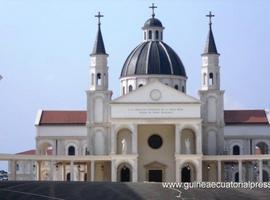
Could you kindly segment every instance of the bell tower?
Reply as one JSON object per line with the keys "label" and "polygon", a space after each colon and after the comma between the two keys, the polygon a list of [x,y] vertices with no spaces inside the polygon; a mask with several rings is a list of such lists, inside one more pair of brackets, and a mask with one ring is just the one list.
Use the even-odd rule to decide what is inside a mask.
{"label": "bell tower", "polygon": [[212,30],[212,18],[214,15],[210,12],[207,16],[209,19],[209,30],[204,51],[201,55],[202,56],[201,79],[201,89],[199,92],[201,103],[201,114],[203,121],[203,150],[204,154],[211,155],[216,155],[223,154],[224,148],[224,90],[220,90],[220,74],[219,57],[220,55],[217,50]]}
{"label": "bell tower", "polygon": [[109,103],[113,92],[108,90],[108,70],[107,61],[108,55],[106,52],[101,31],[101,25],[100,18],[104,16],[99,13],[94,16],[98,18],[98,29],[97,34],[92,53],[90,55],[90,75],[91,77],[90,90],[86,91],[87,97],[87,126],[88,142],[87,153],[95,155],[104,155],[108,153],[110,143],[108,141],[110,131],[109,130]]}

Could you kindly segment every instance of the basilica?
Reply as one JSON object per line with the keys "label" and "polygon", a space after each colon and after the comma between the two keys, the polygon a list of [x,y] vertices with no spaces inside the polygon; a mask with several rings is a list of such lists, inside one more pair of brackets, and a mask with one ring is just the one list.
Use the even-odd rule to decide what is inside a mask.
{"label": "basilica", "polygon": [[69,110],[42,110],[38,111],[35,123],[36,133],[36,149],[18,153],[9,159],[10,179],[19,180],[53,180],[76,181],[102,181],[163,182],[222,181],[269,181],[270,171],[270,158],[268,154],[270,145],[270,120],[269,111],[263,109],[259,110],[224,110],[224,98],[225,92],[220,86],[222,75],[220,71],[219,61],[220,53],[216,45],[212,28],[212,19],[214,15],[210,12],[207,16],[209,20],[209,29],[204,49],[201,55],[201,86],[198,91],[198,97],[194,97],[187,94],[188,72],[177,53],[163,39],[164,24],[155,15],[155,6],[151,5],[152,15],[144,23],[142,29],[142,40],[127,56],[120,73],[120,96],[112,100],[112,93],[109,89],[108,56],[103,39],[100,20],[102,16],[99,12],[96,16],[98,20],[97,33],[90,58],[89,77],[89,87],[86,92],[87,104],[87,109],[79,111]]}

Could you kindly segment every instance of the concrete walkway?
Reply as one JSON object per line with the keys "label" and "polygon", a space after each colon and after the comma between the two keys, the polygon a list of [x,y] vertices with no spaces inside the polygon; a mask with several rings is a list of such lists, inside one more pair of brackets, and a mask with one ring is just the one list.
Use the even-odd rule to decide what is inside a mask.
{"label": "concrete walkway", "polygon": [[270,200],[270,189],[255,189],[251,190],[239,189],[222,189],[218,190],[210,189],[192,189],[179,191],[171,189],[164,189],[160,183],[115,183],[107,182],[109,183],[99,182],[50,182],[44,181],[40,182],[28,181],[7,181],[5,182],[0,182],[0,200],[31,200],[29,199],[37,200],[43,200],[47,199],[56,200],[84,200],[93,199],[102,200],[106,199],[119,200],[138,200],[142,199],[153,200],[167,200],[171,199],[188,200],[240,200]]}

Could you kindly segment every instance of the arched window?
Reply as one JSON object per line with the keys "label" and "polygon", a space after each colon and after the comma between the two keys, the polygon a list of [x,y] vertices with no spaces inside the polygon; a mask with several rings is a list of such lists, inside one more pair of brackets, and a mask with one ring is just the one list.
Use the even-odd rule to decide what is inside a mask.
{"label": "arched window", "polygon": [[149,30],[148,35],[148,39],[152,39],[152,32],[153,31]]}
{"label": "arched window", "polygon": [[69,146],[68,149],[68,155],[75,155],[75,147],[73,146]]}
{"label": "arched window", "polygon": [[97,85],[101,85],[101,74],[99,72],[97,75]]}
{"label": "arched window", "polygon": [[66,178],[67,181],[70,181],[71,179],[71,174],[69,173],[67,173]]}
{"label": "arched window", "polygon": [[264,142],[260,142],[256,144],[256,150],[255,148],[256,152],[254,152],[258,155],[263,154],[268,154],[268,145]]}
{"label": "arched window", "polygon": [[18,162],[16,165],[16,171],[19,171],[20,169]]}
{"label": "arched window", "polygon": [[178,89],[178,85],[175,85],[174,87],[177,91]]}
{"label": "arched window", "polygon": [[214,83],[214,77],[213,73],[210,73],[209,76],[209,85],[213,85]]}
{"label": "arched window", "polygon": [[155,34],[155,39],[158,40],[159,38],[159,33],[156,29]]}
{"label": "arched window", "polygon": [[185,93],[185,88],[186,87],[182,86],[182,92]]}
{"label": "arched window", "polygon": [[240,155],[240,147],[238,145],[234,145],[233,148],[233,155]]}
{"label": "arched window", "polygon": [[130,93],[133,89],[132,85],[129,85],[129,91]]}
{"label": "arched window", "polygon": [[139,84],[138,88],[139,86],[139,88],[143,86],[143,84]]}

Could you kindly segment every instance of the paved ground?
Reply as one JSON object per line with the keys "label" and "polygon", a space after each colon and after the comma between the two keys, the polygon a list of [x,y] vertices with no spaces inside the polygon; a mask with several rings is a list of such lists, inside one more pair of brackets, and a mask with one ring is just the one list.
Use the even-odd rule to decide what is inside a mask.
{"label": "paved ground", "polygon": [[142,199],[153,200],[167,200],[171,199],[188,200],[236,200],[240,199],[247,200],[270,200],[270,189],[252,189],[254,190],[236,189],[216,190],[210,189],[199,189],[181,190],[181,197],[176,198],[179,193],[178,191],[170,189],[164,189],[161,184],[156,183],[110,183],[88,182],[44,182],[22,181],[7,181],[5,182],[0,182],[0,200],[43,200],[47,199],[56,200],[77,200],[84,199],[82,200],[94,199],[101,200],[105,199],[120,200],[138,200]]}

